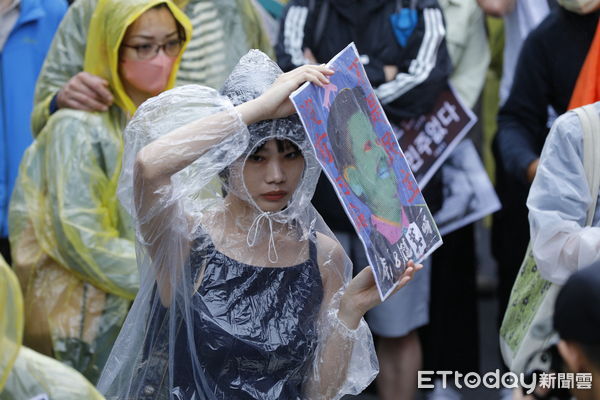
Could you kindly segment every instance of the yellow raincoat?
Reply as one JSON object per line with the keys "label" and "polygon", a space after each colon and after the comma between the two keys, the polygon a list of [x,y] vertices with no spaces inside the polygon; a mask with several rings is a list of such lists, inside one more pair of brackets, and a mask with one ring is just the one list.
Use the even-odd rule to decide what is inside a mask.
{"label": "yellow raincoat", "polygon": [[[274,58],[273,50],[259,15],[250,0],[173,0],[190,18],[194,28],[188,51],[183,56],[177,79],[177,85],[190,84],[199,84],[218,89],[242,56],[253,48],[257,48]],[[32,131],[36,137],[49,119],[49,108],[52,98],[72,77],[82,70],[94,73],[83,66],[83,60],[89,23],[98,0],[77,0],[70,7],[56,33],[37,82],[32,117]]]}
{"label": "yellow raincoat", "polygon": [[[107,112],[93,113],[71,110],[60,110],[51,117],[35,143],[30,146],[24,155],[9,210],[10,239],[15,270],[21,282],[25,298],[25,328],[24,343],[35,350],[54,357],[72,366],[93,382],[97,380],[139,286],[133,235],[126,215],[121,209],[116,196],[117,183],[120,172],[123,148],[122,133],[129,117],[137,109],[124,90],[118,74],[118,49],[127,27],[145,11],[165,0],[99,0],[90,24],[84,63],[89,71],[108,80],[116,102]],[[168,2],[169,8],[189,39],[192,26],[179,8]],[[173,86],[181,54],[175,64],[169,80],[169,88]]]}
{"label": "yellow raincoat", "polygon": [[15,400],[36,398],[58,400],[102,400],[103,398],[91,384],[78,372],[50,358],[35,352],[21,345],[23,330],[23,299],[17,278],[0,255],[0,400]]}

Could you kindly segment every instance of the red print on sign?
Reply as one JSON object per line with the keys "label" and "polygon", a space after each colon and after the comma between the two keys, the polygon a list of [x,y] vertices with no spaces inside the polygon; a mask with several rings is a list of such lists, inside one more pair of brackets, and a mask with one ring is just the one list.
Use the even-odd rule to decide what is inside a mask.
{"label": "red print on sign", "polygon": [[321,120],[317,118],[317,114],[314,107],[313,100],[310,98],[305,100],[303,105],[300,106],[301,109],[303,109],[307,110],[309,117],[315,124],[320,125],[322,124],[322,120]]}
{"label": "red print on sign", "polygon": [[401,172],[403,176],[402,182],[407,190],[412,193],[412,196],[408,199],[409,203],[413,203],[417,196],[420,192],[420,190],[418,186],[414,184],[414,181],[410,179],[410,173],[403,169],[399,172]]}
{"label": "red print on sign", "polygon": [[374,93],[372,91],[366,98],[367,103],[369,108],[370,117],[373,122],[375,123],[383,120],[382,112],[380,108]]}
{"label": "red print on sign", "polygon": [[393,160],[394,155],[398,155],[401,153],[398,149],[396,140],[394,136],[391,131],[386,131],[384,135],[379,139],[378,138],[377,143],[384,147],[385,150],[391,162],[392,158]]}
{"label": "red print on sign", "polygon": [[361,66],[358,58],[355,58],[352,63],[348,66],[348,70],[350,71],[354,71],[357,80],[360,85],[364,84],[364,78],[361,72]]}
{"label": "red print on sign", "polygon": [[328,134],[324,133],[320,135],[317,134],[316,137],[317,137],[316,146],[317,149],[321,155],[322,158],[328,163],[332,163],[333,161],[333,157],[329,149],[329,148],[325,142],[326,137],[327,139],[327,135]]}
{"label": "red print on sign", "polygon": [[358,228],[365,228],[369,225],[363,213],[361,213],[358,207],[351,202],[348,203],[350,207],[353,212],[352,213],[355,217],[355,222]]}

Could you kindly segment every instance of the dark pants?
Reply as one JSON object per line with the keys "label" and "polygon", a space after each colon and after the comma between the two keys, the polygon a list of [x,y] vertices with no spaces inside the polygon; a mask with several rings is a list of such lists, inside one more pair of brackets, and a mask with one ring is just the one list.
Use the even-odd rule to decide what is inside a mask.
{"label": "dark pants", "polygon": [[[530,236],[529,232],[528,211],[526,204],[529,189],[529,185],[517,179],[504,171],[501,163],[496,164],[496,190],[502,204],[502,209],[493,215],[492,238],[492,252],[498,266],[498,331],[502,322],[508,303],[511,291],[526,251]],[[500,159],[496,153],[496,160]]]}
{"label": "dark pants", "polygon": [[444,245],[437,249],[432,256],[431,292],[430,307],[430,324],[422,328],[420,332],[424,354],[424,370],[447,370],[464,372],[479,371],[479,336],[478,311],[476,283],[476,264],[474,238],[474,225],[472,224],[443,236]]}

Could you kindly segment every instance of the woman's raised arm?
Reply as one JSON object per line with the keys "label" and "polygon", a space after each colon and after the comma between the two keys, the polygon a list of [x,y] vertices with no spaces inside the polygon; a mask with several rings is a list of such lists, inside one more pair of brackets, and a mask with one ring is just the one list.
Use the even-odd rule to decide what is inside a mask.
{"label": "woman's raised arm", "polygon": [[[377,363],[371,341],[366,339],[371,336],[369,330],[362,318],[367,311],[381,302],[370,266],[365,268],[343,289],[344,276],[346,268],[344,264],[349,263],[340,245],[328,237],[322,237],[318,249],[320,267],[322,271],[324,290],[324,296],[319,325],[319,342],[312,367],[305,385],[305,397],[312,400],[338,399],[347,394],[358,394],[371,382],[378,370]],[[423,267],[410,261],[406,271],[400,278],[394,293],[406,285],[417,270]]]}
{"label": "woman's raised arm", "polygon": [[[175,253],[187,258],[193,228],[180,208],[178,200],[183,193],[196,194],[188,188],[173,189],[172,177],[205,155],[207,162],[202,165],[206,168],[199,180],[218,173],[219,164],[227,165],[218,157],[238,157],[229,151],[219,152],[209,150],[225,141],[232,140],[232,149],[244,151],[239,141],[243,141],[246,126],[263,120],[287,117],[295,111],[288,96],[305,82],[309,81],[321,86],[329,82],[327,76],[334,72],[323,66],[304,66],[279,76],[269,89],[257,98],[233,107],[223,99],[218,100],[207,98],[211,104],[213,112],[173,129],[142,147],[135,157],[133,164],[133,205],[137,225],[152,261],[154,272],[160,282],[168,282],[164,273],[172,279],[167,265],[184,265],[172,259]],[[149,100],[150,104],[142,104],[138,113],[152,113],[132,135],[145,135],[144,129],[152,130],[157,125],[164,124],[164,118],[175,118],[169,114],[169,110],[181,114],[181,109],[186,108],[193,112],[206,105],[202,99],[194,99],[194,104],[190,105],[167,92],[157,98]],[[170,296],[169,284],[160,292],[164,303]],[[216,92],[211,91],[212,97],[219,97]],[[178,88],[173,91],[185,91],[185,88]],[[143,115],[133,117],[144,120]],[[196,86],[197,90],[208,90]]]}
{"label": "woman's raised arm", "polygon": [[267,91],[257,98],[235,107],[235,112],[225,111],[197,120],[176,129],[166,135],[159,138],[141,149],[136,158],[136,176],[141,175],[144,183],[152,187],[163,186],[172,175],[189,165],[204,153],[207,149],[221,141],[235,131],[240,129],[241,124],[249,125],[262,120],[287,117],[295,112],[294,108],[289,98],[290,94],[306,81],[312,82],[320,86],[329,83],[327,76],[334,73],[325,66],[310,65],[301,67],[280,76]]}

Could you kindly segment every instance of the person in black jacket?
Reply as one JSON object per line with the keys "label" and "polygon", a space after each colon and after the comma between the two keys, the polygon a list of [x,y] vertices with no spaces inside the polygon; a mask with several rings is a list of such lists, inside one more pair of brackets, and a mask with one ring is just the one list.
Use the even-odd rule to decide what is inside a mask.
{"label": "person in black jacket", "polygon": [[[353,41],[361,55],[361,62],[389,119],[393,122],[422,115],[430,110],[440,90],[444,86],[451,71],[451,64],[445,44],[445,29],[442,13],[435,0],[418,0],[414,15],[406,11],[406,19],[415,18],[413,27],[403,34],[392,26],[390,16],[399,12],[403,5],[412,1],[374,0],[365,1],[355,0],[291,0],[286,8],[282,17],[276,52],[278,63],[285,72],[308,63],[325,63]],[[397,35],[406,37],[401,44]]]}
{"label": "person in black jacket", "polygon": [[[530,185],[535,175],[540,154],[554,115],[560,115],[566,112],[575,84],[591,43],[598,24],[600,1],[594,9],[585,15],[567,10],[568,4],[555,8],[543,22],[527,37],[520,54],[510,94],[498,117],[498,132],[494,142],[494,151],[497,162],[496,187],[503,207],[494,217],[492,251],[498,262],[499,280],[499,317],[504,314],[512,286],[529,242],[529,228],[526,201]],[[561,6],[564,0],[559,0]]]}
{"label": "person in black jacket", "polygon": [[[353,40],[361,56],[360,60],[391,124],[425,114],[430,110],[440,91],[445,88],[452,68],[445,41],[445,27],[442,12],[435,0],[290,0],[282,16],[276,52],[279,65],[285,72],[306,63],[326,63]],[[390,299],[385,308],[376,308],[367,317],[371,330],[379,336],[378,349],[381,371],[377,381],[381,399],[413,398],[416,391],[417,372],[421,365],[421,347],[416,329],[429,321],[429,269],[427,268],[405,289],[405,293]],[[362,245],[326,177],[322,175],[312,202],[350,255],[356,270],[368,264]],[[423,194],[432,213],[440,207],[442,198],[440,177],[436,175],[428,184]]]}

